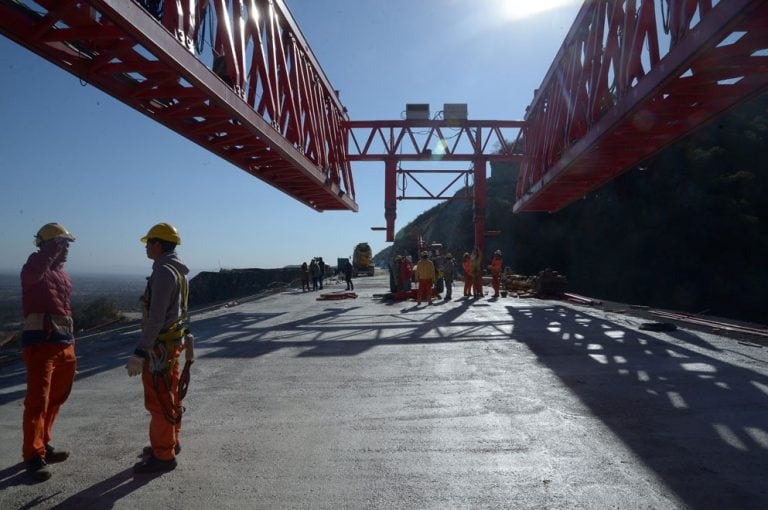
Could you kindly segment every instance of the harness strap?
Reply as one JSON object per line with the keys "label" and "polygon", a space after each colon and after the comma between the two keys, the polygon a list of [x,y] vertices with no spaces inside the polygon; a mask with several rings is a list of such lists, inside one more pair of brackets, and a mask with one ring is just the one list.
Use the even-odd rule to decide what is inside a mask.
{"label": "harness strap", "polygon": [[180,313],[178,318],[167,328],[158,334],[158,340],[164,342],[180,340],[188,331],[188,300],[189,292],[187,280],[173,264],[164,264],[164,266],[173,272],[176,278],[180,288]]}
{"label": "harness strap", "polygon": [[152,373],[152,380],[153,386],[165,418],[170,424],[175,425],[181,422],[185,408],[181,405],[181,401],[175,406],[165,398],[172,390],[170,379],[170,375],[167,371],[166,373]]}

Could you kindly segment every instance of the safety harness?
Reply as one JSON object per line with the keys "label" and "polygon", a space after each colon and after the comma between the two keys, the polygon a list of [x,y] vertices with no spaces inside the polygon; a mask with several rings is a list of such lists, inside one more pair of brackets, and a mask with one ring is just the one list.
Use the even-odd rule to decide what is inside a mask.
{"label": "safety harness", "polygon": [[[185,335],[189,334],[188,301],[189,290],[187,280],[173,264],[162,265],[171,271],[175,276],[180,288],[180,313],[178,318],[166,328],[159,333],[154,345],[150,351],[148,361],[154,389],[166,420],[173,425],[180,423],[185,409],[180,403],[186,394],[189,384],[191,360],[186,362],[179,380],[178,399],[177,406],[166,397],[172,394],[173,389],[171,374],[178,362],[178,356],[176,350],[182,343]],[[143,298],[145,323],[148,316],[151,299],[151,285],[149,281]]]}

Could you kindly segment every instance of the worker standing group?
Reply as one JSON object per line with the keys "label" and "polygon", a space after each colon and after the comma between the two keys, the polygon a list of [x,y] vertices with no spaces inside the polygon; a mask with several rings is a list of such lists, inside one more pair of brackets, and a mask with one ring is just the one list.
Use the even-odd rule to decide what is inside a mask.
{"label": "worker standing group", "polygon": [[[463,297],[483,298],[483,272],[487,268],[491,276],[491,286],[494,291],[492,298],[499,298],[502,268],[503,264],[501,250],[495,250],[489,265],[484,266],[482,250],[476,246],[471,253],[465,252],[462,257],[460,267],[450,251],[443,256],[436,252],[432,255],[426,250],[420,251],[420,259],[413,271],[419,290],[409,297],[407,292],[411,271],[408,261],[410,257],[395,256],[390,267],[390,285],[392,289],[392,294],[402,299],[415,298],[418,306],[425,300],[432,304],[434,296],[445,292],[445,301],[452,299],[453,282],[457,271],[464,282]],[[431,292],[426,291],[427,286],[431,286]]]}
{"label": "worker standing group", "polygon": [[[59,223],[48,223],[39,229],[35,237],[36,252],[31,254],[21,270],[22,302],[24,321],[21,343],[27,374],[26,396],[24,401],[22,454],[27,473],[35,480],[43,481],[52,477],[48,465],[68,460],[69,452],[51,445],[53,427],[60,408],[67,400],[73,385],[76,367],[74,328],[71,304],[72,282],[64,268],[70,245],[76,238]],[[181,241],[178,231],[169,223],[161,223],[152,227],[140,241],[145,244],[146,256],[154,262],[143,298],[144,317],[141,335],[126,367],[129,376],[142,375],[145,406],[150,413],[149,446],[143,449],[144,459],[132,468],[136,474],[171,471],[177,466],[175,456],[179,454],[182,409],[181,404],[190,366],[194,359],[193,338],[189,331],[187,267],[174,251]],[[184,374],[180,372],[178,360],[182,350],[186,351]]]}
{"label": "worker standing group", "polygon": [[309,265],[307,266],[306,262],[303,262],[301,268],[302,290],[304,292],[305,283],[307,291],[309,291],[309,281],[311,278],[312,286],[312,291],[323,290],[323,284],[326,274],[327,266],[321,257],[316,257],[311,260]]}

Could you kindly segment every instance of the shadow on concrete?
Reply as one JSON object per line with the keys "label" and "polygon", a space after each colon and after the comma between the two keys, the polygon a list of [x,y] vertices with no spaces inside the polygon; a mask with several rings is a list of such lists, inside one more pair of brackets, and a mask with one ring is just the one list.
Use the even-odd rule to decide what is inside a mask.
{"label": "shadow on concrete", "polygon": [[619,326],[615,323],[568,308],[556,306],[545,308],[507,308],[514,321],[513,339],[524,344],[604,423],[691,508],[768,508],[768,484],[765,479],[768,468],[768,378],[755,371],[711,357],[705,350],[717,350],[692,334],[685,332],[683,341],[700,349],[690,348]]}
{"label": "shadow on concrete", "polygon": [[113,508],[116,502],[163,474],[159,473],[149,475],[145,474],[135,477],[132,468],[128,468],[75,494],[53,507],[60,510],[71,509],[85,509],[90,508],[99,509],[106,509]]}
{"label": "shadow on concrete", "polygon": [[[37,481],[28,476],[23,462],[18,463],[1,470],[0,471],[0,491],[13,486],[24,485],[35,485],[44,482]],[[39,501],[36,504],[43,502]]]}
{"label": "shadow on concrete", "polygon": [[684,330],[676,329],[678,330],[668,333],[668,335],[679,340],[695,346],[710,350],[716,352],[721,352],[720,349],[716,348],[696,334]]}
{"label": "shadow on concrete", "polygon": [[4,405],[10,402],[23,398],[26,394],[26,369],[23,361],[20,358],[18,361],[3,367],[0,373],[0,388],[8,388],[16,386],[21,386],[21,388],[13,391],[0,393],[0,405]]}
{"label": "shadow on concrete", "polygon": [[[133,350],[138,337],[138,323],[135,328],[122,328],[115,332],[106,332],[102,334],[89,336],[86,340],[81,340],[76,343],[77,368],[74,391],[77,391],[77,382],[86,378],[119,367],[124,367]],[[0,393],[0,405],[19,400],[24,398],[26,394],[26,371],[23,360],[19,358],[16,362],[6,365],[0,373],[0,389],[20,386],[19,389]],[[263,321],[276,317],[282,314],[248,314],[235,323],[227,319],[228,315],[200,322],[200,324],[208,324],[218,333],[227,332],[233,329],[246,328]],[[193,329],[199,324],[193,320]]]}
{"label": "shadow on concrete", "polygon": [[[456,300],[454,307],[424,306],[404,314],[393,308],[391,313],[361,313],[364,308],[348,302],[349,307],[328,307],[315,314],[286,321],[285,313],[249,313],[232,311],[226,315],[193,321],[193,330],[202,349],[199,358],[254,358],[286,348],[301,348],[295,356],[356,356],[376,346],[405,344],[507,340],[524,343],[590,410],[691,508],[768,508],[768,485],[764,484],[768,467],[768,378],[755,371],[713,357],[719,350],[693,333],[679,331],[669,334],[684,345],[622,327],[613,322],[562,306],[521,308],[507,307],[509,320],[484,320],[465,312],[487,304],[472,299]],[[135,343],[136,331],[103,336],[78,346],[78,379],[123,366]],[[57,508],[107,508],[153,478],[135,479],[127,469],[68,498]],[[21,463],[0,471],[0,489],[27,483]],[[6,367],[0,376],[0,388],[23,384],[25,375],[23,364]],[[0,404],[24,397],[23,389],[0,395]],[[756,361],[741,357],[741,366]],[[30,508],[42,502],[30,502]]]}
{"label": "shadow on concrete", "polygon": [[[85,509],[89,508],[100,509],[113,508],[116,502],[127,495],[145,485],[162,474],[143,475],[135,478],[131,467],[118,473],[107,479],[97,483],[73,495],[52,507],[54,509]],[[33,480],[27,475],[23,462],[0,471],[0,490],[19,485],[34,485],[46,483]],[[58,495],[60,491],[54,493],[36,497],[18,509],[32,509],[44,504]]]}
{"label": "shadow on concrete", "polygon": [[[298,357],[317,356],[356,356],[376,346],[386,345],[476,340],[509,339],[509,331],[499,327],[501,323],[470,320],[457,321],[469,306],[475,306],[470,302],[462,302],[460,306],[444,310],[435,305],[409,309],[415,316],[411,319],[399,311],[392,314],[364,314],[356,313],[361,307],[337,308],[327,308],[322,313],[288,322],[272,323],[268,322],[269,317],[254,317],[254,314],[232,313],[227,316],[194,322],[198,346],[211,349],[205,354],[205,358],[255,358],[286,348],[304,348]],[[451,326],[452,333],[447,332],[444,326]],[[422,314],[417,318],[414,313]]]}

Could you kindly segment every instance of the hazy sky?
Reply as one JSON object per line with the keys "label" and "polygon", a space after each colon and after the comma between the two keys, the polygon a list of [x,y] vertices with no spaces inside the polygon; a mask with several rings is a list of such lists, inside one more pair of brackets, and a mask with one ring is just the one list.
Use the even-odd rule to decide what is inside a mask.
{"label": "hazy sky", "polygon": [[[195,273],[222,268],[279,267],[321,256],[327,261],[350,255],[356,242],[369,241],[375,253],[387,246],[384,233],[370,231],[371,226],[384,226],[383,164],[352,164],[359,212],[315,212],[105,94],[0,35],[0,190],[0,270],[18,271],[34,247],[33,236],[42,224],[55,220],[65,225],[77,238],[70,251],[68,270],[143,274],[150,268],[139,239],[152,224],[165,220],[177,226],[183,239],[179,252]],[[520,120],[574,19],[581,2],[513,0],[286,0],[311,48],[353,120],[400,120],[405,103],[430,103],[434,114],[445,103],[467,103],[470,119]],[[397,230],[438,202],[398,201]]]}

